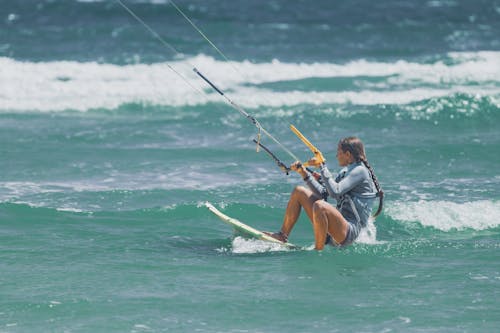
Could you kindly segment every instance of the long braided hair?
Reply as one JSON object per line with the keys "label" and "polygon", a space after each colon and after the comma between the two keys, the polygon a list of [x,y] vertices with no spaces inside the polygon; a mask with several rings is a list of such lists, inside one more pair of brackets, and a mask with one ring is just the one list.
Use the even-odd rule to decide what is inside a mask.
{"label": "long braided hair", "polygon": [[377,210],[373,216],[374,219],[382,212],[383,206],[384,193],[380,185],[372,167],[368,162],[365,151],[364,146],[362,142],[359,138],[355,137],[347,137],[340,140],[339,145],[341,149],[345,152],[349,151],[354,158],[356,162],[362,162],[369,171],[373,182],[376,188],[379,199],[379,205]]}

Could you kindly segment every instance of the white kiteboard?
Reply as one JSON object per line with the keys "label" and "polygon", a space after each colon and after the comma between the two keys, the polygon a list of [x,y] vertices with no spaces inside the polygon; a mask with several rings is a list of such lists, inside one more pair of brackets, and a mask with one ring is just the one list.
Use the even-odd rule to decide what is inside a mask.
{"label": "white kiteboard", "polygon": [[228,216],[221,212],[210,203],[206,201],[205,205],[210,211],[218,217],[224,222],[232,226],[236,233],[240,234],[240,235],[261,240],[279,244],[290,249],[298,249],[299,247],[295,245],[288,242],[283,242],[272,237],[234,218]]}

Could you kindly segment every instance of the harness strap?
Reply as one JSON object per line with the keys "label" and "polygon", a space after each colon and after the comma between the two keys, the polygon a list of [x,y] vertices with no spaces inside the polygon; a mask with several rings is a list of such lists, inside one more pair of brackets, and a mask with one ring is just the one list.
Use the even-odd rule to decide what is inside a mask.
{"label": "harness strap", "polygon": [[362,223],[361,222],[361,219],[359,215],[358,211],[350,195],[346,194],[344,194],[340,202],[340,206],[339,209],[342,209],[343,206],[346,201],[347,201],[350,206],[358,224]]}

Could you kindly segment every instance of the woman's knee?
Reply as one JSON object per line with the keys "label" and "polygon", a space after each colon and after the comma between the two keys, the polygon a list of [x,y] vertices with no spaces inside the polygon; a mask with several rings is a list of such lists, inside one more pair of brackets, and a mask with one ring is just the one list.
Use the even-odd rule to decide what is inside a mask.
{"label": "woman's knee", "polygon": [[309,190],[305,187],[301,185],[298,185],[294,188],[293,192],[298,192],[303,193]]}
{"label": "woman's knee", "polygon": [[330,207],[332,206],[323,200],[317,200],[319,201],[315,201],[313,205],[313,212],[316,213],[324,212],[326,210]]}
{"label": "woman's knee", "polygon": [[322,215],[328,216],[327,219],[329,220],[333,218],[337,220],[338,219],[342,216],[340,212],[333,206],[327,202],[323,200],[316,200],[312,206],[313,216],[317,216]]}
{"label": "woman's knee", "polygon": [[291,196],[294,197],[301,197],[308,196],[308,192],[309,190],[303,186],[299,186],[301,185],[297,186],[296,186],[292,192]]}

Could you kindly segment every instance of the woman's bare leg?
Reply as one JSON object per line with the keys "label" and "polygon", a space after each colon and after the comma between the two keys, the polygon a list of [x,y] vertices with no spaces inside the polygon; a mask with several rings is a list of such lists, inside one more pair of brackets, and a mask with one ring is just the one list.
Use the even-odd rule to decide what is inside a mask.
{"label": "woman's bare leg", "polygon": [[345,239],[349,228],[348,223],[337,209],[323,200],[318,200],[313,203],[312,208],[312,217],[315,240],[315,250],[322,250],[324,247],[327,233],[329,233],[338,244],[342,243]]}
{"label": "woman's bare leg", "polygon": [[303,207],[310,220],[313,221],[313,204],[321,198],[317,196],[310,190],[302,186],[297,186],[291,194],[286,210],[283,224],[281,230],[287,237],[291,232],[300,215],[301,209]]}

